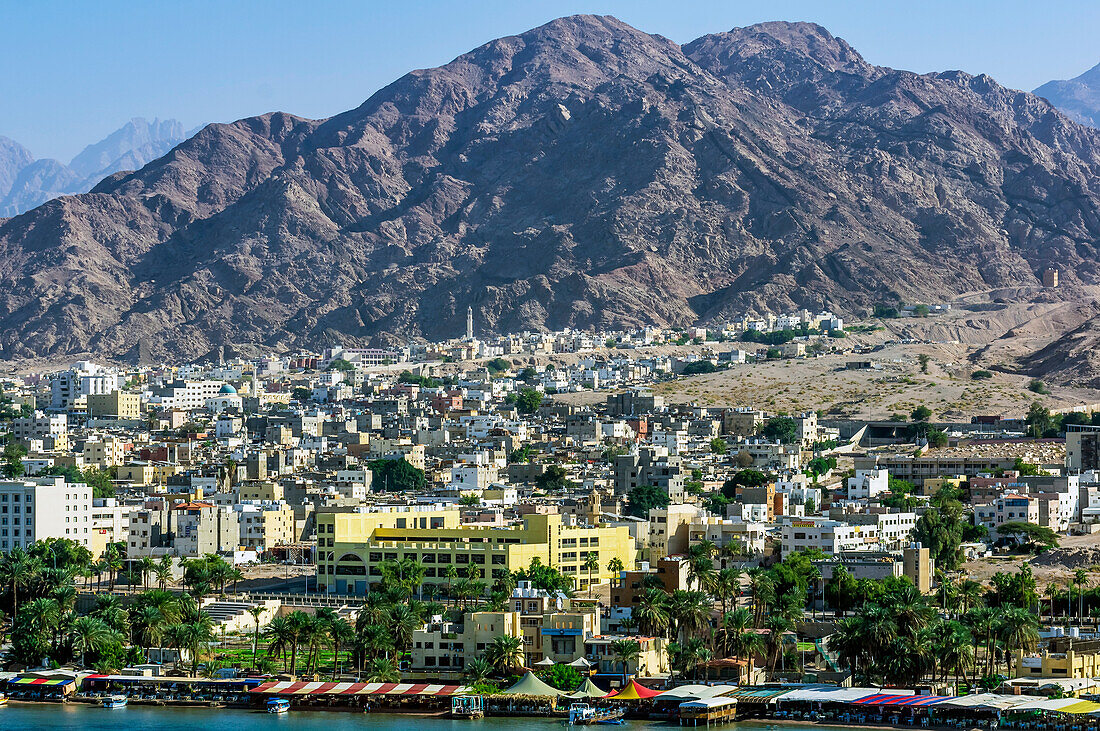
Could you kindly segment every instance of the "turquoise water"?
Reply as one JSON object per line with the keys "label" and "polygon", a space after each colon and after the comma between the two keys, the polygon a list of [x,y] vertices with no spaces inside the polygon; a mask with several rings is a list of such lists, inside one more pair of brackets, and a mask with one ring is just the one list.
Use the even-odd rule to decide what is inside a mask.
{"label": "turquoise water", "polygon": [[[119,731],[123,729],[166,731],[272,731],[278,729],[301,731],[501,731],[520,728],[525,730],[562,731],[561,719],[492,717],[475,721],[469,721],[395,714],[367,714],[315,711],[292,711],[288,714],[276,715],[260,711],[227,709],[158,708],[131,706],[121,709],[107,709],[81,704],[14,704],[0,707],[0,729],[7,731]],[[739,731],[805,731],[805,726],[751,722],[718,727]],[[622,728],[649,731],[678,728],[674,725],[647,721],[629,721]]]}

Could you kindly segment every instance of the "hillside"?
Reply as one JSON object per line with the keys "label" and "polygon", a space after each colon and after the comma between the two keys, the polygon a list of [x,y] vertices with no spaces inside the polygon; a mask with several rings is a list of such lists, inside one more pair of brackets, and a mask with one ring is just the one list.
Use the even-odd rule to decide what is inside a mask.
{"label": "hillside", "polygon": [[410,72],[352,110],[323,121],[273,113],[225,125],[212,125],[135,173],[111,176],[87,194],[57,199],[0,225],[0,355],[13,358],[103,351],[138,359],[203,355],[223,343],[240,351],[460,334],[467,305],[475,306],[479,330],[692,323],[750,310],[829,306],[851,315],[881,301],[943,301],[989,291],[1037,292],[1042,269],[1059,267],[1063,286],[1048,296],[1072,298],[1099,281],[1096,246],[1100,236],[1100,132],[1075,124],[1038,97],[959,72],[922,75],[875,66],[818,25],[769,23],[706,36],[682,47],[608,17],[575,16],[489,43],[439,68]]}

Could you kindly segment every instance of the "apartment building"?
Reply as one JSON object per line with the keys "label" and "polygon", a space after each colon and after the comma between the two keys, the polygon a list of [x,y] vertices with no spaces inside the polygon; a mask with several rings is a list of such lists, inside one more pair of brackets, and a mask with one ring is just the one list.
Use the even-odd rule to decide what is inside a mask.
{"label": "apartment building", "polygon": [[14,480],[0,480],[0,553],[16,547],[25,547],[37,541],[49,538],[68,538],[90,547],[92,538],[91,529],[92,489],[84,483],[67,483],[60,475]]}
{"label": "apartment building", "polygon": [[53,375],[50,380],[51,398],[51,409],[68,409],[78,406],[86,406],[88,396],[107,394],[117,390],[119,376],[90,361],[81,361],[76,363],[68,370]]}
{"label": "apartment building", "polygon": [[120,390],[116,390],[108,393],[93,394],[87,395],[87,408],[89,417],[100,418],[137,421],[142,418],[141,399],[139,394]]}
{"label": "apartment building", "polygon": [[688,474],[679,455],[670,455],[667,449],[660,447],[642,447],[634,454],[621,455],[615,458],[614,486],[616,494],[625,495],[638,486],[656,486],[668,493],[671,503],[682,503],[684,496],[684,482]]}
{"label": "apartment building", "polygon": [[254,550],[261,554],[266,554],[277,546],[295,543],[295,518],[294,509],[287,503],[280,501],[250,501],[234,504],[233,509],[239,517],[239,543],[242,548]]}
{"label": "apartment building", "polygon": [[[427,567],[424,583],[442,585],[449,583],[447,567],[454,566],[461,576],[476,567],[487,582],[528,566],[533,558],[554,567],[573,580],[577,589],[609,580],[612,575],[607,567],[612,558],[618,557],[625,566],[632,567],[635,561],[634,542],[627,527],[565,525],[561,515],[528,515],[521,525],[502,529],[472,525],[460,525],[457,510],[429,510],[425,511],[365,512],[318,512],[317,517],[318,553],[318,589],[344,594],[365,594],[370,584],[382,579],[381,563],[388,560],[416,559]],[[591,571],[584,567],[589,554],[595,554],[599,566]]]}
{"label": "apartment building", "polygon": [[813,518],[803,518],[783,524],[781,528],[781,548],[784,556],[790,552],[817,549],[827,554],[835,554],[845,551],[871,550],[879,546],[878,525],[854,525],[836,520]]}
{"label": "apartment building", "polygon": [[151,392],[148,400],[150,404],[159,408],[168,410],[179,409],[186,411],[204,408],[207,401],[218,396],[224,383],[220,381],[208,380],[178,380],[169,382],[154,388]]}

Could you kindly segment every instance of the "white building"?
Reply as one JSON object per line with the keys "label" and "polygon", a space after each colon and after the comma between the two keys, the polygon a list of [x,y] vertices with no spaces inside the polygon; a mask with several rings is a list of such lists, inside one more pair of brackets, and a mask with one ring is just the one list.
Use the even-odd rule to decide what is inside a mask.
{"label": "white building", "polygon": [[66,414],[49,414],[36,410],[28,417],[18,417],[13,420],[11,427],[13,436],[18,440],[25,441],[36,438],[49,437],[61,437],[66,435],[68,431],[68,422]]}
{"label": "white building", "polygon": [[108,394],[118,390],[118,376],[98,365],[88,361],[81,361],[74,364],[69,370],[58,373],[51,377],[51,407],[57,409],[67,409],[73,406],[82,398],[95,394]]}
{"label": "white building", "polygon": [[61,475],[17,480],[0,480],[0,552],[6,552],[17,546],[25,547],[37,541],[49,538],[68,538],[88,547],[91,537],[92,488],[82,483],[66,483]]}
{"label": "white building", "polygon": [[204,408],[208,400],[217,398],[220,394],[224,384],[219,381],[205,380],[181,380],[167,383],[152,390],[148,397],[148,401],[151,405],[164,409],[173,409],[192,410]]}
{"label": "white building", "polygon": [[781,532],[781,548],[784,556],[793,551],[802,551],[815,548],[827,554],[834,554],[844,551],[871,550],[878,547],[879,541],[877,525],[852,525],[848,523],[827,519],[803,518],[783,524]]}
{"label": "white building", "polygon": [[885,469],[873,469],[871,470],[857,470],[855,476],[848,479],[847,486],[847,499],[870,499],[889,490],[889,472]]}

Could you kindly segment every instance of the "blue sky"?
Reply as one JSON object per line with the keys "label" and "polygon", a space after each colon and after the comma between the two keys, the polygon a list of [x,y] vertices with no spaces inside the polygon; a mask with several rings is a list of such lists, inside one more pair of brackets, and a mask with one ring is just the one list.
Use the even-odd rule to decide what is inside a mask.
{"label": "blue sky", "polygon": [[1100,62],[1100,4],[1092,0],[915,1],[877,0],[668,0],[527,2],[523,0],[359,2],[344,0],[251,1],[171,0],[71,2],[0,0],[0,134],[20,141],[38,157],[68,158],[135,116],[175,117],[189,126],[280,110],[308,117],[325,117],[358,105],[372,93],[410,69],[435,66],[493,38],[519,32],[561,15],[580,13],[612,14],[639,28],[682,43],[707,33],[767,20],[807,20],[820,23],[849,42],[871,62],[921,72],[950,69],[988,73],[1007,86],[1030,89],[1053,78],[1070,78]]}

